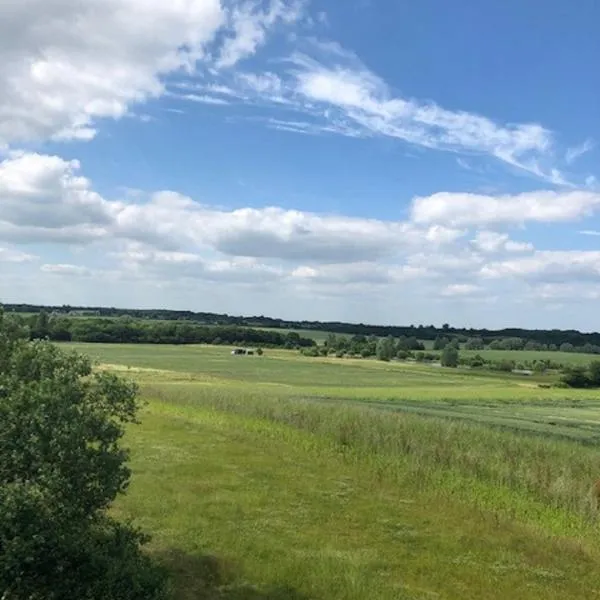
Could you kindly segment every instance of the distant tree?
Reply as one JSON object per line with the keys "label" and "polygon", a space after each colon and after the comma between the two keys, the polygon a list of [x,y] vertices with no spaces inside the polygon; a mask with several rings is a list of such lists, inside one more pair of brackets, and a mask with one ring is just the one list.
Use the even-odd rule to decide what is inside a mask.
{"label": "distant tree", "polygon": [[435,339],[433,345],[433,350],[443,350],[450,342],[448,338],[446,337],[440,336],[438,335]]}
{"label": "distant tree", "polygon": [[475,356],[471,357],[468,363],[472,368],[479,368],[484,366],[485,365],[485,361],[481,355],[477,354]]}
{"label": "distant tree", "polygon": [[453,346],[449,345],[444,348],[441,357],[441,362],[442,366],[447,367],[456,368],[459,363],[459,351]]}
{"label": "distant tree", "polygon": [[48,313],[43,309],[35,318],[33,325],[31,329],[31,339],[42,339],[48,337],[50,332],[50,321]]}
{"label": "distant tree", "polygon": [[574,365],[565,369],[561,378],[562,382],[572,388],[584,388],[589,387],[591,383],[587,370],[584,366]]}
{"label": "distant tree", "polygon": [[482,338],[478,337],[474,337],[472,338],[468,338],[465,344],[465,350],[484,350],[484,342]]}
{"label": "distant tree", "polygon": [[425,350],[425,347],[423,343],[419,341],[416,337],[412,336],[407,338],[406,339],[406,349],[409,350]]}
{"label": "distant tree", "polygon": [[263,356],[264,352],[262,348],[260,347],[258,347],[256,352],[258,356]]}
{"label": "distant tree", "polygon": [[329,333],[326,340],[325,341],[325,345],[330,349],[336,350],[337,346],[337,341],[338,343],[337,336],[333,333]]}
{"label": "distant tree", "polygon": [[560,351],[563,352],[573,352],[574,350],[574,345],[568,342],[565,342],[560,345]]}
{"label": "distant tree", "polygon": [[126,423],[134,422],[138,406],[135,385],[106,372],[92,373],[90,361],[81,355],[64,352],[48,341],[29,341],[23,337],[23,331],[0,312],[0,591],[4,600],[64,600],[70,598],[93,600],[160,600],[166,595],[164,575],[139,548],[147,539],[136,529],[113,520],[106,511],[118,494],[126,490],[131,475],[126,463],[128,453],[119,445]]}
{"label": "distant tree", "polygon": [[386,337],[379,340],[376,347],[376,354],[378,360],[388,361],[395,356],[395,343],[393,337]]}
{"label": "distant tree", "polygon": [[588,366],[588,373],[589,385],[592,387],[600,387],[600,361],[594,359]]}
{"label": "distant tree", "polygon": [[510,359],[503,359],[493,363],[492,367],[496,370],[504,372],[511,372],[515,367],[515,361]]}

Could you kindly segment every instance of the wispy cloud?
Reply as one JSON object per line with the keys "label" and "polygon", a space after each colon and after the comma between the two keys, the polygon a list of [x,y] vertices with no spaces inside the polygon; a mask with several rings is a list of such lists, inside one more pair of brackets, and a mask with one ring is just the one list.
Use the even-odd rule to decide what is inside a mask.
{"label": "wispy cloud", "polygon": [[274,0],[266,10],[260,10],[257,3],[248,1],[233,10],[230,17],[233,34],[225,40],[216,63],[217,68],[228,68],[233,66],[243,59],[255,53],[257,49],[265,43],[268,30],[272,28],[279,22],[286,24],[292,23],[300,18],[304,4],[304,0],[295,0],[287,3],[282,0]]}
{"label": "wispy cloud", "polygon": [[197,103],[216,105],[228,105],[231,103],[227,100],[214,96],[194,94],[183,94],[175,97],[182,100],[188,100]]}
{"label": "wispy cloud", "polygon": [[566,161],[569,165],[573,163],[580,157],[595,148],[595,143],[590,139],[588,139],[580,145],[573,147],[569,148],[566,153],[565,158]]}
{"label": "wispy cloud", "polygon": [[[570,177],[559,168],[558,151],[553,132],[537,122],[504,123],[482,115],[466,111],[446,109],[432,101],[399,95],[391,85],[366,67],[355,54],[336,42],[305,38],[296,45],[303,49],[282,60],[271,60],[278,69],[261,72],[235,72],[225,68],[237,63],[246,38],[254,39],[249,31],[247,36],[237,26],[231,26],[236,33],[234,48],[225,44],[216,65],[214,82],[201,82],[197,93],[225,95],[233,102],[276,107],[295,112],[302,117],[286,118],[295,125],[267,122],[268,126],[299,133],[333,133],[356,137],[385,137],[423,148],[467,155],[488,155],[515,169],[529,174],[558,186],[571,186]],[[277,19],[290,20],[298,18],[300,4],[289,5],[285,13],[278,2],[274,2],[268,12],[251,12],[248,26],[253,31],[263,23],[273,24]],[[568,150],[565,161],[570,164],[591,146],[587,141],[582,146]],[[459,165],[466,169],[473,168],[464,158],[459,158]],[[255,51],[257,47],[248,41],[248,51]]]}
{"label": "wispy cloud", "polygon": [[591,236],[596,236],[600,237],[600,231],[592,230],[583,230],[578,232],[582,235]]}

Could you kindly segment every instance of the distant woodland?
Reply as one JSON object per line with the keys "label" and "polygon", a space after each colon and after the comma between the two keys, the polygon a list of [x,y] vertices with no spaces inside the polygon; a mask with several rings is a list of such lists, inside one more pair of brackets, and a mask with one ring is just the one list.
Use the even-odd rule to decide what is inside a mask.
{"label": "distant woodland", "polygon": [[569,351],[600,354],[600,332],[586,333],[574,330],[535,330],[516,328],[496,330],[451,327],[448,323],[439,328],[432,325],[387,326],[338,322],[293,321],[261,316],[246,317],[212,313],[158,309],[124,309],[103,307],[59,306],[45,306],[25,304],[4,304],[5,311],[30,315],[46,314],[48,319],[49,336],[54,339],[70,339],[74,341],[98,341],[164,343],[225,343],[279,346],[307,347],[315,345],[308,332],[305,336],[294,333],[275,331],[279,329],[308,330],[329,332],[337,334],[402,338],[414,338],[425,341],[437,341],[441,349],[440,340],[455,340],[465,347],[476,350],[487,348],[493,349]]}

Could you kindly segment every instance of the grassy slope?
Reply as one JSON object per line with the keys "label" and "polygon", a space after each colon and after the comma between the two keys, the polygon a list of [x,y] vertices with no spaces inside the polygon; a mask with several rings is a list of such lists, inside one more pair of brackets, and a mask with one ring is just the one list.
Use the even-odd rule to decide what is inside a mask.
{"label": "grassy slope", "polygon": [[325,439],[275,423],[155,400],[143,416],[143,425],[132,428],[127,439],[133,450],[134,481],[127,495],[119,500],[116,513],[130,517],[155,535],[151,550],[174,569],[177,600],[204,598],[239,599],[396,599],[591,598],[600,585],[599,557],[596,551],[584,545],[548,537],[541,531],[479,511],[449,496],[376,474],[361,458],[346,459]]}
{"label": "grassy slope", "polygon": [[[134,484],[114,509],[123,517],[132,517],[155,537],[150,549],[174,569],[177,600],[219,598],[223,600],[410,598],[593,598],[600,585],[600,557],[596,549],[597,526],[586,521],[585,496],[599,464],[596,448],[552,441],[558,435],[593,441],[599,433],[597,393],[581,391],[540,389],[526,379],[476,375],[416,365],[386,364],[372,361],[301,358],[297,353],[269,351],[266,357],[232,357],[224,347],[123,346],[94,344],[76,346],[138,379],[151,403],[140,426],[132,427],[127,438],[133,449]],[[539,441],[476,427],[455,426],[410,415],[401,418],[375,409],[412,411],[539,431]]]}

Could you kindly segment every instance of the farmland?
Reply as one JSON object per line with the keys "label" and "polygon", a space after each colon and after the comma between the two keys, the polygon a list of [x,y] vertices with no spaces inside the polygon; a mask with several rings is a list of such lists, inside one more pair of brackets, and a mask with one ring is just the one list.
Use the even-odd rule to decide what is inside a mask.
{"label": "farmland", "polygon": [[600,397],[596,391],[549,388],[550,376],[528,377],[442,368],[409,363],[354,359],[306,358],[292,351],[268,350],[264,357],[233,357],[227,347],[69,344],[99,360],[98,368],[114,370],[137,380],[148,403],[141,416],[141,424],[130,429],[126,440],[132,451],[133,482],[129,491],[113,508],[118,517],[131,518],[154,536],[149,550],[173,570],[174,598],[276,599],[449,598],[590,598],[600,586],[600,555],[596,542],[599,530],[589,498],[590,484],[600,476]]}

